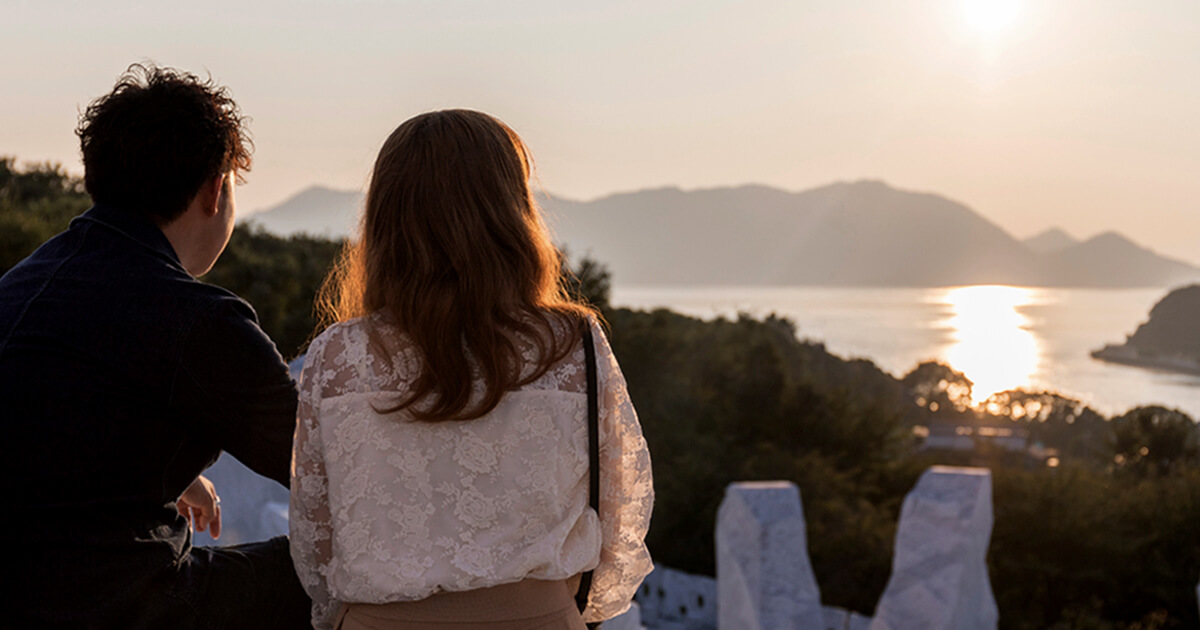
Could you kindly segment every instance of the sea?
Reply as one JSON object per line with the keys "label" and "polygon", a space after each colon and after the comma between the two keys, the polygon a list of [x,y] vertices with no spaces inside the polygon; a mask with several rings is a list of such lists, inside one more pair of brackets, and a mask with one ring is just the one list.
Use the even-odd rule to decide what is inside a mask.
{"label": "sea", "polygon": [[978,402],[997,392],[1018,388],[1053,391],[1083,401],[1106,416],[1116,416],[1140,405],[1158,405],[1181,410],[1200,422],[1200,376],[1107,363],[1092,358],[1089,353],[1108,344],[1120,344],[1146,320],[1153,305],[1169,291],[1165,289],[1066,289],[984,285],[936,288],[716,287],[654,287],[614,286],[611,297],[612,305],[647,310],[662,307],[704,319],[735,318],[742,313],[761,318],[773,313],[794,321],[799,338],[823,343],[828,351],[844,358],[865,358],[899,378],[924,361],[935,360],[950,365],[974,381],[973,398]]}

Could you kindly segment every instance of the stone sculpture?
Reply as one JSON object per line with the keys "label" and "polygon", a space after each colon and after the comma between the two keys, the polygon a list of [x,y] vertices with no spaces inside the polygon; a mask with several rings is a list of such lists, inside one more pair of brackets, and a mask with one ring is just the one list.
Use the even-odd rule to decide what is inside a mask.
{"label": "stone sculpture", "polygon": [[806,530],[799,489],[791,482],[745,482],[730,484],[718,512],[716,535],[718,608],[717,627],[721,630],[825,630],[819,591],[807,552]]}
{"label": "stone sculpture", "polygon": [[896,540],[892,573],[875,613],[869,630],[996,630],[998,623],[998,612],[989,581],[985,559],[993,522],[991,475],[988,469],[934,466],[924,473],[903,504]]}

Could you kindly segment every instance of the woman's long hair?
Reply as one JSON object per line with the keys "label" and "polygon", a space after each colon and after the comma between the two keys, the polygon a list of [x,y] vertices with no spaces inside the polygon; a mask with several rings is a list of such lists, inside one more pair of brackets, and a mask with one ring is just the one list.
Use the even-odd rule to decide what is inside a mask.
{"label": "woman's long hair", "polygon": [[[504,394],[536,380],[580,342],[582,320],[594,310],[568,299],[561,281],[561,255],[552,244],[530,189],[531,160],[525,144],[512,129],[489,115],[469,110],[447,110],[421,114],[401,124],[387,139],[378,156],[369,185],[358,240],[350,241],[322,287],[319,301],[327,323],[380,312],[413,342],[420,361],[420,373],[392,406],[379,410],[385,414],[405,409],[421,421],[469,420],[494,410]],[[536,363],[531,372],[522,357],[522,345],[536,349]],[[482,398],[472,399],[474,368],[484,381]]]}

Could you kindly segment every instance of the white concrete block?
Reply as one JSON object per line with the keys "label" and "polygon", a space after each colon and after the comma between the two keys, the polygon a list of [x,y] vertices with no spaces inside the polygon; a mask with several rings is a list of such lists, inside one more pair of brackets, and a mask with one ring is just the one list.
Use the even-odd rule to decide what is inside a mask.
{"label": "white concrete block", "polygon": [[604,630],[646,630],[641,622],[640,609],[637,603],[633,602],[629,610],[622,614],[608,620],[604,621],[602,625]]}
{"label": "white concrete block", "polygon": [[799,489],[791,482],[744,482],[729,485],[719,510],[716,535],[718,606],[718,629],[723,630],[823,630],[824,624],[819,591],[807,552],[806,531]]}
{"label": "white concrete block", "polygon": [[989,581],[985,559],[993,522],[991,474],[987,469],[934,466],[924,473],[903,504],[896,540],[892,573],[869,630],[996,630],[998,623],[998,612]]}
{"label": "white concrete block", "polygon": [[847,630],[847,626],[849,621],[849,611],[839,608],[831,606],[823,606],[822,610],[825,630]]}
{"label": "white concrete block", "polygon": [[848,621],[847,630],[868,630],[872,621],[872,617],[867,617],[857,613],[852,612]]}
{"label": "white concrete block", "polygon": [[659,565],[645,578],[636,596],[641,609],[642,624],[658,629],[664,622],[682,622],[687,627],[716,628],[717,588],[716,580],[710,577],[686,573]]}

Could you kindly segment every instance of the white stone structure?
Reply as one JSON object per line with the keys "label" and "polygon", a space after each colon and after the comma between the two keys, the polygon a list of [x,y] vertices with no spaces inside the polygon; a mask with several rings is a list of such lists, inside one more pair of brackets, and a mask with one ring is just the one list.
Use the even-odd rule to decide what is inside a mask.
{"label": "white stone structure", "polygon": [[658,565],[644,580],[636,596],[640,608],[642,623],[649,627],[661,630],[674,627],[691,630],[712,629],[717,628],[717,581],[710,577],[691,574]]}
{"label": "white stone structure", "polygon": [[847,630],[850,612],[848,610],[831,606],[823,606],[822,609],[825,630]]}
{"label": "white stone structure", "polygon": [[832,606],[823,606],[823,612],[826,630],[868,630],[870,624],[872,619],[856,612]]}
{"label": "white stone structure", "polygon": [[613,618],[603,622],[603,630],[645,630],[645,626],[642,625],[641,621],[639,604],[633,602],[629,610]]}
{"label": "white stone structure", "polygon": [[799,489],[791,482],[743,482],[729,485],[718,512],[716,538],[718,606],[718,629],[723,630],[821,630],[825,628],[819,592],[807,552],[806,530]]}
{"label": "white stone structure", "polygon": [[991,474],[988,469],[935,466],[926,471],[906,498],[902,508],[895,546],[892,574],[869,626],[870,630],[994,630],[998,624],[998,612],[989,581],[985,559],[993,522]]}

